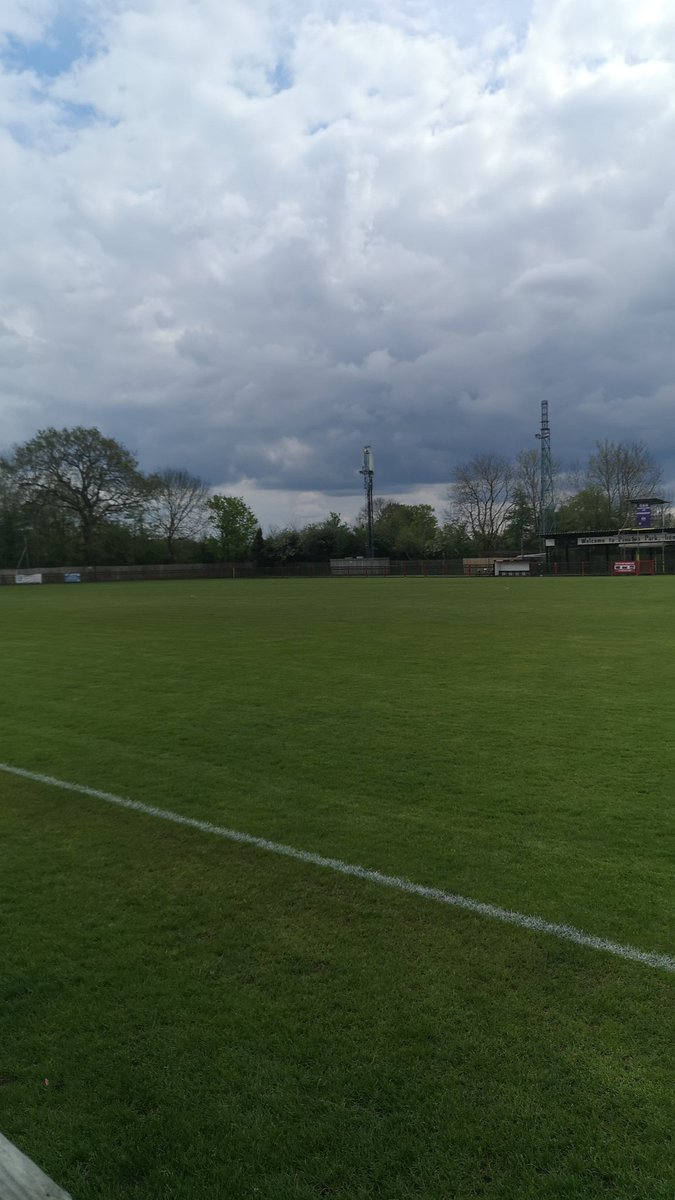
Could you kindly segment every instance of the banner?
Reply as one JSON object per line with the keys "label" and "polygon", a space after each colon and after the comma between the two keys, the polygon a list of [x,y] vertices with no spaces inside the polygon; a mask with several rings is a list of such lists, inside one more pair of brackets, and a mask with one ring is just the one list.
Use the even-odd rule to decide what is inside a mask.
{"label": "banner", "polygon": [[638,528],[651,528],[652,524],[652,510],[649,504],[636,505],[636,522]]}
{"label": "banner", "polygon": [[615,545],[621,543],[627,545],[658,545],[675,542],[675,532],[648,532],[624,530],[620,533],[600,536],[581,536],[577,538],[577,545]]}
{"label": "banner", "polygon": [[16,584],[42,584],[43,581],[41,573],[22,574],[17,573],[15,576],[15,580]]}

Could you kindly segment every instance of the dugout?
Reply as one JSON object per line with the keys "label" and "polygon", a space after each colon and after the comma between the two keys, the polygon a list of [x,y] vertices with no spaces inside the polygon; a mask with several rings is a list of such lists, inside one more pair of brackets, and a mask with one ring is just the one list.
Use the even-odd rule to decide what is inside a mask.
{"label": "dugout", "polygon": [[462,561],[463,574],[469,576],[497,576],[502,575],[525,576],[537,576],[543,573],[545,562],[545,555],[541,553],[514,553],[508,554],[504,553],[474,557],[464,557]]}

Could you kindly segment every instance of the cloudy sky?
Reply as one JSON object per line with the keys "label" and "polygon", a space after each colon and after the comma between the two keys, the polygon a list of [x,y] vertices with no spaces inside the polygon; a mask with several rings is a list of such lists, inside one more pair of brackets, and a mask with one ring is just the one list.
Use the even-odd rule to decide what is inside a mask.
{"label": "cloudy sky", "polygon": [[584,458],[598,437],[645,439],[675,479],[675,57],[674,0],[210,0],[1,0],[0,22],[0,450],[49,425],[95,424],[136,451],[143,468],[183,465],[222,490],[246,496],[265,525],[311,519],[335,508],[351,517],[360,505],[358,469],[362,445],[372,442],[376,457],[376,492],[411,499],[442,499],[454,464],[479,451],[533,447],[541,398],[550,400],[555,455],[567,461]]}

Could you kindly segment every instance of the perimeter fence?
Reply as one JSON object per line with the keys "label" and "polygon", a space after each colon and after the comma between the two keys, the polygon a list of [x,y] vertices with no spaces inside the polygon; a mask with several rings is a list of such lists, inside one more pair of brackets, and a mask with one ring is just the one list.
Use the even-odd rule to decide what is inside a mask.
{"label": "perimeter fence", "polygon": [[246,561],[213,563],[165,564],[114,566],[107,565],[84,567],[75,565],[63,567],[24,567],[18,570],[0,570],[0,586],[34,583],[52,584],[128,582],[211,579],[280,578],[314,578],[340,575],[357,577],[390,575],[395,576],[460,576],[470,573],[462,560],[378,560],[378,566],[371,569],[366,561],[355,559],[352,564],[338,571],[332,570],[330,561],[310,562],[290,562],[274,564]]}
{"label": "perimeter fence", "polygon": [[[337,573],[331,570],[331,562],[290,562],[278,564],[265,564],[247,561],[235,562],[112,566],[24,567],[18,570],[0,570],[0,587],[32,583],[57,584],[168,581],[172,580],[297,578],[389,576],[396,577],[493,577],[493,564],[476,565],[476,560],[418,560],[390,560],[385,568],[380,567],[372,571],[355,561],[352,569],[344,569]],[[613,575],[613,564],[598,560],[573,563],[552,562],[547,569],[542,564],[532,565],[530,577],[544,574],[553,577],[593,577]],[[665,558],[665,574],[675,574],[675,562]],[[657,558],[652,573],[663,574],[663,563]],[[638,574],[647,573],[643,568]]]}

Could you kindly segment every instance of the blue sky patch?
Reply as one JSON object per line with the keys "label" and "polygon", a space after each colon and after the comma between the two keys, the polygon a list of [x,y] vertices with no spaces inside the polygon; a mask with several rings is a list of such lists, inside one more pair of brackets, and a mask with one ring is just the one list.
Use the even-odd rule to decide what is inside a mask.
{"label": "blue sky patch", "polygon": [[283,58],[279,58],[272,69],[268,74],[269,79],[276,92],[280,92],[289,89],[293,86],[294,80],[293,74],[287,61]]}
{"label": "blue sky patch", "polygon": [[69,70],[73,63],[85,54],[82,23],[61,12],[40,42],[24,43],[10,36],[2,56],[6,64],[13,70],[31,70],[39,75],[53,78]]}

